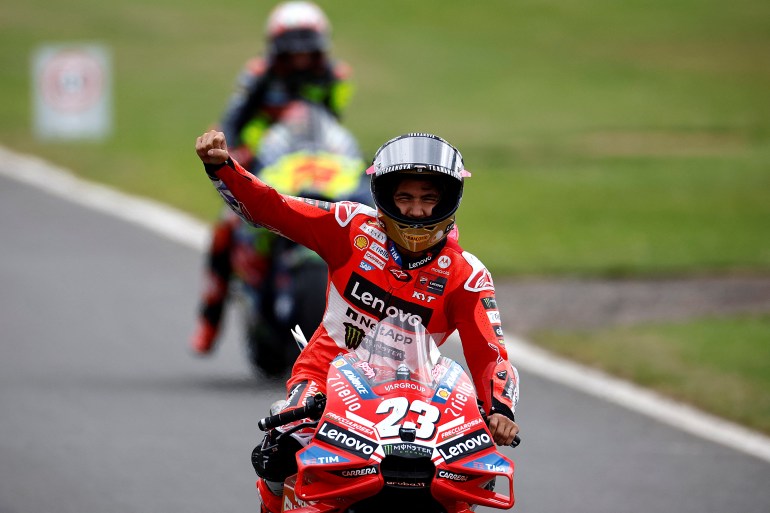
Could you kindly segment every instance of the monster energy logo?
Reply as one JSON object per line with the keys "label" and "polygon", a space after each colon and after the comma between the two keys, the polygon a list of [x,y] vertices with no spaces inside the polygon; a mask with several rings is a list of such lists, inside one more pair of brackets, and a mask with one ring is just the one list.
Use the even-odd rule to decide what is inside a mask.
{"label": "monster energy logo", "polygon": [[346,347],[354,349],[358,348],[362,341],[364,336],[364,330],[350,323],[343,323],[345,330],[345,341]]}

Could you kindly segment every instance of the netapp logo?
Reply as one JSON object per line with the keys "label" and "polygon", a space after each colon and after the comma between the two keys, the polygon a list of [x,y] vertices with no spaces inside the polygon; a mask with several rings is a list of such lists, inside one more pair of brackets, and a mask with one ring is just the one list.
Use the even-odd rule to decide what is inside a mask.
{"label": "netapp logo", "polygon": [[431,309],[392,296],[381,288],[365,279],[357,273],[352,273],[344,293],[344,298],[357,307],[380,320],[386,317],[391,317],[412,326],[422,325],[427,326],[432,315]]}
{"label": "netapp logo", "polygon": [[376,444],[360,436],[350,432],[347,432],[331,423],[324,422],[319,429],[315,436],[320,440],[334,446],[356,455],[367,461],[376,449]]}
{"label": "netapp logo", "polygon": [[478,430],[474,432],[455,440],[437,447],[437,449],[446,462],[448,463],[474,453],[493,446],[492,440],[487,432],[483,430]]}

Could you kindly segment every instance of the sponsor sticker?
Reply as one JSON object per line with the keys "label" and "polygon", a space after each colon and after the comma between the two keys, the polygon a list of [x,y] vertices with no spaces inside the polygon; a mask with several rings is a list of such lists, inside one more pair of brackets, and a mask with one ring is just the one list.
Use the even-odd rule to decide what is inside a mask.
{"label": "sponsor sticker", "polygon": [[362,231],[374,239],[382,244],[385,244],[387,240],[386,234],[377,228],[373,226],[367,222],[360,226],[361,231]]}
{"label": "sponsor sticker", "polygon": [[389,258],[389,252],[382,246],[376,243],[372,243],[370,249],[372,251],[382,258],[383,260],[387,261]]}
{"label": "sponsor sticker", "polygon": [[315,445],[310,445],[303,451],[299,453],[299,458],[302,463],[306,465],[320,465],[350,462],[350,460],[342,456],[322,448]]}
{"label": "sponsor sticker", "polygon": [[447,282],[447,278],[438,276],[422,271],[418,275],[415,285],[415,288],[440,296],[444,294]]}
{"label": "sponsor sticker", "polygon": [[371,271],[375,268],[374,267],[366,262],[362,261],[359,264],[359,268],[367,272]]}
{"label": "sponsor sticker", "polygon": [[490,436],[486,430],[480,429],[441,445],[437,446],[437,450],[447,463],[452,462],[493,446],[494,445]]}
{"label": "sponsor sticker", "polygon": [[373,264],[381,270],[385,268],[386,262],[381,259],[373,253],[371,251],[367,251],[364,256],[364,259]]}
{"label": "sponsor sticker", "polygon": [[487,311],[486,313],[490,323],[495,324],[500,324],[501,322],[501,317],[499,311],[495,310],[491,310],[493,311]]}
{"label": "sponsor sticker", "polygon": [[366,460],[373,454],[377,447],[376,443],[336,425],[329,422],[323,422],[315,434],[315,438]]}
{"label": "sponsor sticker", "polygon": [[482,297],[480,301],[485,310],[493,310],[497,309],[497,305],[496,300],[494,296],[489,296],[487,297]]}
{"label": "sponsor sticker", "polygon": [[354,239],[354,245],[357,249],[362,250],[366,249],[369,245],[369,241],[368,238],[362,235],[357,235]]}
{"label": "sponsor sticker", "polygon": [[411,280],[411,275],[407,272],[401,269],[393,267],[387,268],[391,274],[399,281],[403,282],[407,282]]}
{"label": "sponsor sticker", "polygon": [[384,290],[358,274],[354,272],[347,284],[343,295],[346,300],[356,308],[380,320],[386,317],[392,317],[411,326],[428,325],[433,312],[430,308],[394,297]]}
{"label": "sponsor sticker", "polygon": [[442,269],[447,269],[451,264],[451,259],[447,256],[444,255],[440,257],[439,258],[437,262],[438,266]]}

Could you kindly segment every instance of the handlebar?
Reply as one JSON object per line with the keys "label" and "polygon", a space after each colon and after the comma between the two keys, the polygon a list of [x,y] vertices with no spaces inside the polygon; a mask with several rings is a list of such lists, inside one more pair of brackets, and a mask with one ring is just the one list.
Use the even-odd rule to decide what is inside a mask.
{"label": "handlebar", "polygon": [[261,419],[258,423],[259,430],[266,431],[276,427],[285,425],[298,420],[306,418],[311,418],[315,420],[320,418],[324,410],[326,403],[326,395],[319,393],[312,397],[308,398],[305,406],[297,408],[281,413]]}

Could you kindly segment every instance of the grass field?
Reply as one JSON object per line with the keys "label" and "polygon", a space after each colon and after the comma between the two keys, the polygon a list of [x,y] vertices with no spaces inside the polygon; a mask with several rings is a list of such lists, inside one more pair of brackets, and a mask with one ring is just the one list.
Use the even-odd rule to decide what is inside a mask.
{"label": "grass field", "polygon": [[660,391],[676,399],[696,405],[700,408],[770,434],[770,351],[770,315],[700,320],[684,323],[674,323],[628,328],[619,328],[579,333],[542,332],[535,335],[540,345],[590,365],[606,369],[614,374]]}
{"label": "grass field", "polygon": [[[464,246],[490,266],[496,277],[521,275],[645,276],[770,271],[770,2],[763,0],[632,0],[412,1],[364,2],[320,1],[334,24],[334,54],[352,64],[357,91],[345,119],[369,157],[384,140],[407,131],[434,131],[459,146],[472,173],[458,218]],[[0,143],[14,150],[39,155],[85,177],[166,202],[211,221],[221,206],[193,153],[194,138],[218,119],[243,61],[262,50],[262,25],[272,3],[249,0],[139,0],[111,2],[92,0],[0,2]],[[725,401],[712,406],[718,414],[741,408],[734,417],[768,430],[767,381],[747,376],[746,383],[733,386],[732,381],[746,366],[763,365],[752,377],[770,372],[767,360],[768,319],[700,320],[689,326],[653,326],[648,329],[561,335],[547,345],[689,400],[701,401],[690,390],[721,361],[731,377],[703,391],[725,395]],[[99,43],[110,49],[114,68],[115,132],[104,142],[36,141],[31,130],[30,58],[40,45],[50,43]],[[678,367],[656,369],[648,356],[672,352]],[[594,358],[595,353],[613,356],[615,361]]]}
{"label": "grass field", "polygon": [[[351,1],[321,1],[334,23],[335,54],[352,64],[357,91],[346,119],[368,155],[389,137],[410,130],[436,131],[460,147],[473,174],[459,218],[466,247],[482,258],[497,275],[566,273],[596,275],[656,274],[768,269],[770,265],[770,200],[770,66],[770,4],[757,0],[737,0],[728,6],[714,0],[586,1],[463,2],[430,0],[422,2],[393,1],[366,5]],[[38,154],[88,177],[170,203],[210,220],[220,205],[201,172],[191,149],[195,137],[218,118],[242,62],[262,49],[262,22],[271,4],[230,0],[218,2],[167,0],[104,3],[93,0],[31,1],[13,4],[4,0],[0,18],[2,104],[0,142],[13,149]],[[100,144],[36,141],[31,133],[30,57],[39,44],[97,42],[110,48],[114,65],[115,134]]]}

